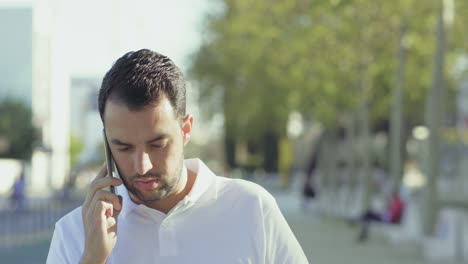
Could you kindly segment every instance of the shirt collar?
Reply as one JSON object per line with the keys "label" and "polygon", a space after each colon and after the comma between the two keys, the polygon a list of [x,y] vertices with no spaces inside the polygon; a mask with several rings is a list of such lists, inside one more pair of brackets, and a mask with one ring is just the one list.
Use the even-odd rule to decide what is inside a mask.
{"label": "shirt collar", "polygon": [[122,196],[123,203],[122,210],[120,213],[119,217],[123,217],[124,218],[131,212],[140,206],[140,204],[138,204],[132,201],[129,195],[128,191],[124,185],[122,183],[122,185],[115,187],[116,193],[117,194]]}
{"label": "shirt collar", "polygon": [[185,165],[188,169],[196,174],[196,178],[191,190],[187,195],[186,198],[188,201],[193,202],[209,200],[216,199],[217,195],[216,185],[214,183],[216,175],[199,159],[185,159]]}
{"label": "shirt collar", "polygon": [[[196,177],[194,184],[191,190],[186,196],[183,201],[185,201],[193,203],[217,199],[217,189],[215,183],[214,185],[216,175],[199,159],[186,159],[184,162],[187,169],[195,173]],[[135,203],[131,199],[129,195],[128,191],[124,185],[116,186],[116,194],[121,195],[123,199],[123,207],[120,215],[124,218],[134,210],[140,207],[147,207],[144,205]]]}

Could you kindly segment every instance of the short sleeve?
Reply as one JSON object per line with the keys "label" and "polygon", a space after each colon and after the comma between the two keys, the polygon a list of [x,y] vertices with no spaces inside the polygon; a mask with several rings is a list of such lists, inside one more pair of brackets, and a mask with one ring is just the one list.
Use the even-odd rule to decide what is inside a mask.
{"label": "short sleeve", "polygon": [[75,264],[79,263],[84,247],[84,232],[81,214],[81,207],[79,207],[74,210],[63,217],[55,224],[55,229],[52,238],[46,264]]}
{"label": "short sleeve", "polygon": [[46,263],[49,264],[66,264],[71,263],[66,257],[66,250],[64,240],[63,231],[60,224],[56,222],[55,228],[51,242],[48,254]]}
{"label": "short sleeve", "polygon": [[265,204],[264,224],[266,252],[266,263],[285,264],[307,264],[309,263],[300,245],[281,212],[276,202],[272,196]]}

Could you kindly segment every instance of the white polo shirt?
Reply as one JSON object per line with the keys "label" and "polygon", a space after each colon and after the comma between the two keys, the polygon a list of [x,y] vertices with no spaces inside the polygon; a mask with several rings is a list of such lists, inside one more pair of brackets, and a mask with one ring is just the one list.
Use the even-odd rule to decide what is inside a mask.
{"label": "white polo shirt", "polygon": [[[307,264],[308,262],[302,249],[280,211],[273,196],[257,184],[243,180],[218,177],[199,159],[190,159],[185,161],[186,167],[197,174],[195,182],[190,193],[171,210],[167,215],[144,205],[135,204],[130,198],[124,185],[118,187],[117,191],[123,198],[123,207],[118,220],[118,240],[107,262],[111,264],[148,263],[179,263],[198,264],[263,263],[267,264],[276,263]],[[81,214],[81,206],[60,219],[56,224],[47,260],[47,264],[77,264],[82,256],[84,245],[84,232]]]}

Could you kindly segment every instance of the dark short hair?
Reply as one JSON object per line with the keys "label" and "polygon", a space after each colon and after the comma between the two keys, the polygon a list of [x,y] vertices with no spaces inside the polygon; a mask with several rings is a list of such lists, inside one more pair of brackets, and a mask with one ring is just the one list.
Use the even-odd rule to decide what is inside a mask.
{"label": "dark short hair", "polygon": [[177,118],[185,117],[186,103],[186,91],[184,78],[182,73],[178,67],[168,57],[153,51],[145,49],[129,52],[118,59],[104,77],[99,91],[98,102],[100,115],[104,123],[104,113],[106,102],[110,98],[126,105],[130,110],[137,111],[152,103],[156,103],[164,96],[166,96],[174,109]]}

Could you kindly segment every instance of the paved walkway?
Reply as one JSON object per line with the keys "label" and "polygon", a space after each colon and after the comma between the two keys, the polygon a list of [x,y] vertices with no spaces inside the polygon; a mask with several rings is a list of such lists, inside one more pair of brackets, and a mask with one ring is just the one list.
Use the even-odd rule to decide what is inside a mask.
{"label": "paved walkway", "polygon": [[[344,221],[335,218],[319,216],[317,211],[311,210],[304,212],[300,207],[300,201],[298,193],[284,192],[275,192],[275,196],[287,220],[305,252],[310,263],[329,264],[416,264],[429,263],[423,258],[420,246],[408,243],[396,245],[385,239],[381,233],[371,231],[369,240],[365,243],[356,243],[357,229]],[[442,264],[461,264],[467,262],[448,262],[446,261]]]}
{"label": "paved walkway", "polygon": [[0,263],[5,264],[44,264],[46,261],[50,241],[51,237],[51,234],[47,234],[37,241],[33,243],[27,244],[20,247],[8,248],[0,248]]}
{"label": "paved walkway", "polygon": [[[383,237],[378,234],[371,233],[371,238],[366,244],[360,244],[355,242],[356,232],[355,228],[348,226],[344,221],[331,218],[326,218],[318,216],[314,211],[302,212],[299,205],[299,196],[293,192],[285,192],[272,190],[281,208],[303,248],[310,262],[314,264],[355,264],[420,264],[425,263],[418,246],[413,244],[395,245],[387,242]],[[30,264],[41,263],[45,263],[50,239],[50,234],[44,236],[40,241],[19,247],[11,248],[10,249],[0,248],[0,263],[11,264],[19,264],[26,263]],[[464,262],[445,262],[442,264],[461,264]]]}

